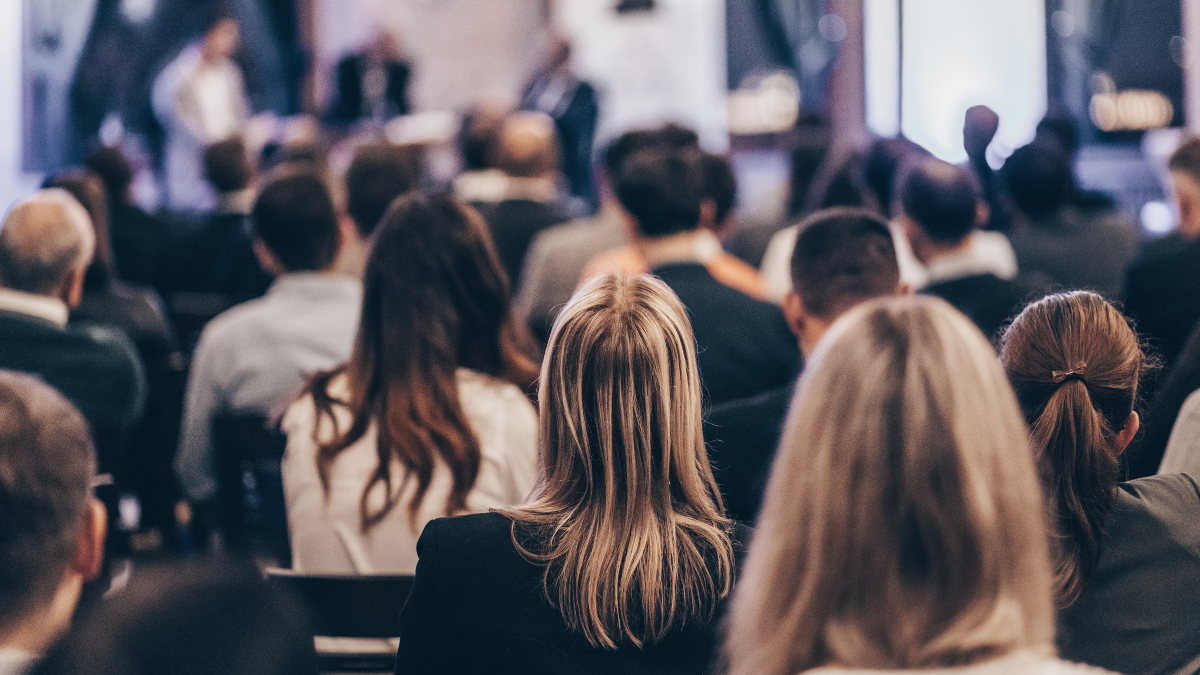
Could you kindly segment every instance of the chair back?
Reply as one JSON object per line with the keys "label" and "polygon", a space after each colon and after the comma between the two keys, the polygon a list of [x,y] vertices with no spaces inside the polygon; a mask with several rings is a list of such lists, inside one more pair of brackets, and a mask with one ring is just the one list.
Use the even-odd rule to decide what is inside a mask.
{"label": "chair back", "polygon": [[271,568],[266,571],[271,583],[283,588],[306,603],[312,613],[315,634],[319,636],[365,638],[393,638],[399,636],[399,614],[407,598],[413,582],[412,575],[305,575],[282,569]]}
{"label": "chair back", "polygon": [[274,559],[277,565],[291,564],[280,464],[286,445],[286,436],[263,415],[252,413],[221,413],[214,417],[212,427],[214,466],[218,481],[217,525],[221,528],[228,548],[259,558]]}

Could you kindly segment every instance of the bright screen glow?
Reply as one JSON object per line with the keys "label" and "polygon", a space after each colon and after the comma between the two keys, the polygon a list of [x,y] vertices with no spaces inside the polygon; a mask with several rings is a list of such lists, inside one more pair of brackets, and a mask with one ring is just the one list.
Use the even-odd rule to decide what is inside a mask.
{"label": "bright screen glow", "polygon": [[894,137],[900,132],[900,112],[899,108],[900,92],[900,45],[899,41],[900,19],[899,0],[864,0],[865,81],[866,97],[866,123],[871,132],[882,137]]}
{"label": "bright screen glow", "polygon": [[942,159],[957,163],[967,160],[962,143],[962,127],[965,110],[976,103],[990,106],[1002,119],[998,135],[989,150],[989,159],[1001,160],[1033,138],[1035,127],[1046,111],[1045,0],[903,0],[903,74],[902,129],[908,137]]}

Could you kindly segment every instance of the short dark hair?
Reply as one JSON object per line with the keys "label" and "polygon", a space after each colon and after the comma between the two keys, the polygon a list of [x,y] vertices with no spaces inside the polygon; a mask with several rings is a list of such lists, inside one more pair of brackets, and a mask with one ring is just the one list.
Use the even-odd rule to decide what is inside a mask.
{"label": "short dark hair", "polygon": [[1002,171],[1002,175],[1014,204],[1020,212],[1031,218],[1040,218],[1053,214],[1070,200],[1074,186],[1070,157],[1056,145],[1048,142],[1034,142],[1018,149],[1007,159]]}
{"label": "short dark hair", "polygon": [[252,172],[244,141],[239,135],[210,144],[205,150],[204,155],[205,176],[218,192],[225,193],[240,191],[249,186]]}
{"label": "short dark hair", "polygon": [[878,139],[872,144],[866,156],[864,167],[865,182],[876,198],[880,212],[884,214],[891,214],[893,209],[894,191],[897,175],[905,161],[914,156],[928,156],[928,152],[912,141],[902,137]]}
{"label": "short dark hair", "polygon": [[361,235],[369,236],[374,230],[392,202],[399,196],[417,187],[420,179],[420,164],[419,151],[414,146],[402,146],[387,142],[365,144],[357,149],[345,176],[349,213]]}
{"label": "short dark hair", "polygon": [[252,217],[256,233],[289,272],[324,270],[335,261],[339,246],[338,218],[330,194],[321,178],[309,172],[296,172],[274,179],[262,190],[253,208]]}
{"label": "short dark hair", "polygon": [[934,241],[950,244],[961,242],[971,233],[977,221],[981,192],[977,179],[971,170],[930,157],[912,159],[902,170],[898,183],[899,200],[904,213],[915,222],[926,235]]}
{"label": "short dark hair", "polygon": [[0,629],[6,628],[51,600],[73,555],[90,500],[91,482],[96,470],[95,452],[84,417],[60,393],[33,376],[0,370],[0,515],[0,614]]}
{"label": "short dark hair", "polygon": [[834,318],[860,302],[894,293],[901,279],[895,246],[887,222],[865,209],[840,207],[816,212],[801,222],[791,261],[791,271],[793,287],[809,313],[820,317]]}
{"label": "short dark hair", "polygon": [[127,193],[132,183],[134,175],[134,166],[118,147],[110,146],[104,146],[89,154],[85,161],[85,166],[99,176],[105,184],[112,205],[127,199]]}
{"label": "short dark hair", "polygon": [[664,147],[676,149],[689,148],[699,148],[698,135],[692,130],[677,124],[670,123],[656,129],[646,129],[629,131],[621,135],[606,148],[603,155],[603,166],[607,179],[614,184],[618,180],[624,161],[639,151],[655,147]]}
{"label": "short dark hair", "polygon": [[703,153],[701,158],[704,198],[713,200],[715,207],[715,223],[719,224],[723,222],[733,208],[736,198],[737,187],[736,178],[732,165],[726,156],[709,153]]}
{"label": "short dark hair", "polygon": [[1191,138],[1180,145],[1169,159],[1168,165],[1169,171],[1182,173],[1196,181],[1200,181],[1200,136]]}
{"label": "short dark hair", "polygon": [[675,150],[666,148],[653,148],[637,152],[625,162],[616,185],[616,194],[622,206],[635,220],[641,233],[647,237],[660,237],[695,229],[699,224],[701,203],[704,199],[704,178],[700,151],[692,149]]}

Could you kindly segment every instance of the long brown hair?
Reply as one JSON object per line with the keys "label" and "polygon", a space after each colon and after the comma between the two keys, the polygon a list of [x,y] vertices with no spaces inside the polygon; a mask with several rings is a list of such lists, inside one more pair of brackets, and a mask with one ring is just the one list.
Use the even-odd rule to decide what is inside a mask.
{"label": "long brown hair", "polygon": [[[530,355],[530,338],[511,313],[508,283],[482,219],[473,209],[447,196],[409,193],[392,204],[378,227],[365,268],[361,319],[350,361],[338,368],[315,376],[309,386],[319,418],[328,416],[334,430],[333,440],[319,444],[316,462],[322,483],[328,495],[330,467],[340,453],[363,437],[373,422],[378,426],[378,465],[362,492],[360,510],[364,532],[380,522],[399,502],[402,486],[393,485],[391,463],[399,462],[418,485],[408,505],[411,521],[429,488],[438,461],[447,465],[454,484],[445,511],[449,515],[466,509],[466,497],[475,482],[481,460],[479,443],[466,418],[458,397],[456,370],[465,367],[528,389],[538,374]],[[348,384],[349,396],[343,401],[330,394],[330,381],[344,372]],[[338,429],[333,407],[348,408],[353,420],[344,432]],[[381,484],[385,497],[381,506],[372,510],[367,497]]]}
{"label": "long brown hair", "polygon": [[919,297],[870,301],[853,309],[837,322],[807,365],[786,422],[755,536],[733,603],[724,655],[732,675],[789,675],[830,663],[852,669],[920,669],[966,665],[1022,649],[1051,653],[1054,628],[1049,557],[1037,478],[1019,408],[990,345],[970,321],[939,299]]}
{"label": "long brown hair", "polygon": [[1079,598],[1096,568],[1101,554],[1102,531],[1113,510],[1119,473],[1119,448],[1115,448],[1116,435],[1125,427],[1137,401],[1139,380],[1148,364],[1136,334],[1126,318],[1104,298],[1092,292],[1080,291],[1051,295],[1030,305],[1015,319],[1001,340],[1001,358],[1030,427],[1032,444],[1046,488],[1055,503],[1059,547],[1055,576],[1059,605],[1067,608]]}
{"label": "long brown hair", "polygon": [[653,644],[686,623],[711,621],[719,600],[727,595],[732,583],[733,559],[729,528],[706,454],[701,427],[701,397],[693,335],[683,305],[663,282],[648,276],[622,277],[609,275],[594,279],[579,290],[555,321],[544,361],[539,391],[541,462],[532,504],[512,511],[514,544],[529,560],[546,566],[543,589],[570,629],[583,635],[592,646],[604,649]]}

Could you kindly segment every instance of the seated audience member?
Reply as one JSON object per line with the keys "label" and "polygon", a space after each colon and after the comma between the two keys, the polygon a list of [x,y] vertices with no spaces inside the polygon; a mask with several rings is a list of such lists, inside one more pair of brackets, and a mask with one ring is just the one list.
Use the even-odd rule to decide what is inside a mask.
{"label": "seated audience member", "polygon": [[928,282],[921,292],[941,297],[971,318],[987,337],[994,337],[1004,323],[1019,309],[1024,293],[1021,286],[994,273],[989,263],[973,255],[969,234],[977,227],[982,205],[977,181],[970,171],[933,158],[918,159],[906,168],[898,180],[899,219],[915,256],[928,270]]}
{"label": "seated audience member", "polygon": [[1112,299],[1119,297],[1125,268],[1135,250],[1138,240],[1138,231],[1115,210],[1084,212],[1072,203],[1074,188],[1071,164],[1067,155],[1048,143],[1034,143],[1018,149],[1007,160],[1002,174],[1015,208],[1015,217],[1010,237],[1022,274],[1039,276],[1049,286],[1068,289],[1090,289]]}
{"label": "seated audience member", "polygon": [[712,259],[712,250],[704,245],[711,233],[698,229],[714,205],[704,197],[701,154],[699,150],[654,148],[640,151],[626,161],[617,185],[616,193],[635,233],[635,243],[651,271],[669,285],[688,310],[697,343],[701,375],[706,393],[713,404],[753,395],[789,383],[797,371],[801,355],[779,308],[721,283],[705,265]]}
{"label": "seated audience member", "polygon": [[1131,263],[1125,277],[1124,309],[1137,323],[1138,327],[1160,351],[1168,369],[1175,362],[1189,334],[1200,319],[1200,236],[1200,138],[1192,138],[1181,145],[1171,157],[1168,165],[1179,215],[1178,229],[1158,242],[1150,245]]}
{"label": "seated audience member", "polygon": [[839,319],[819,347],[800,382],[741,579],[730,608],[724,652],[728,673],[766,675],[908,672],[1037,674],[1098,673],[1054,659],[1054,616],[1050,565],[1041,494],[1020,410],[989,344],[968,320],[939,299],[920,297],[870,302]]}
{"label": "seated audience member", "polygon": [[625,160],[639,150],[660,145],[672,147],[698,147],[698,138],[694,131],[672,124],[657,129],[628,131],[611,143],[604,153],[601,168],[601,210],[594,216],[551,227],[538,233],[528,249],[516,293],[515,306],[543,345],[556,314],[568,301],[579,284],[584,269],[591,260],[600,254],[627,244],[629,239],[615,193],[615,185]]}
{"label": "seated audience member", "polygon": [[71,622],[84,582],[97,576],[101,568],[107,522],[104,507],[91,495],[97,462],[85,419],[61,394],[34,377],[0,370],[0,519],[0,674],[23,675],[55,643]]}
{"label": "seated audience member", "polygon": [[535,236],[542,230],[568,220],[568,216],[557,203],[558,149],[553,120],[540,113],[522,112],[510,115],[505,121],[496,141],[495,164],[505,177],[504,197],[496,203],[479,206],[488,224],[502,264],[512,285],[518,282],[528,247]]}
{"label": "seated audience member", "polygon": [[1195,433],[1200,403],[1200,398],[1193,394],[1200,389],[1200,323],[1192,333],[1168,374],[1160,382],[1143,425],[1144,433],[1135,451],[1126,461],[1130,478],[1142,477],[1156,473],[1187,473],[1200,478],[1200,438]]}
{"label": "seated audience member", "polygon": [[[818,212],[802,222],[792,261],[793,289],[784,300],[783,310],[804,358],[808,359],[835,319],[861,302],[878,297],[909,292],[901,283],[895,250],[887,223],[866,210],[842,208]],[[795,385],[791,383],[750,398],[728,402],[713,408],[706,417],[705,433],[715,476],[723,494],[728,516],[748,523],[755,520]]]}
{"label": "seated audience member", "polygon": [[249,414],[270,416],[303,386],[306,376],[345,361],[350,353],[362,298],[360,280],[332,271],[344,236],[332,201],[320,177],[307,173],[295,173],[277,178],[262,190],[251,213],[255,231],[254,250],[260,262],[276,279],[264,297],[243,303],[214,318],[205,328],[196,347],[186,392],[181,437],[174,467],[188,500],[204,504],[218,495],[219,486],[215,474],[211,424],[219,414]]}
{"label": "seated audience member", "polygon": [[327,115],[328,122],[347,126],[364,118],[381,122],[399,115],[407,115],[410,111],[408,90],[412,67],[402,56],[399,42],[394,34],[382,29],[361,51],[343,56],[336,65],[334,96]]}
{"label": "seated audience member", "polygon": [[510,111],[507,103],[486,99],[477,102],[466,112],[458,139],[464,169],[453,180],[453,192],[456,197],[478,208],[495,203],[504,198],[506,180],[504,174],[495,167],[495,150],[500,132]]}
{"label": "seated audience member", "polygon": [[1135,408],[1146,360],[1135,332],[1117,309],[1093,292],[1074,292],[1049,296],[1025,308],[1004,335],[1001,357],[1030,427],[1032,447],[1057,516],[1051,527],[1059,544],[1055,564],[1055,586],[1059,609],[1059,652],[1065,657],[1123,673],[1162,674],[1197,671],[1200,660],[1200,584],[1200,487],[1193,478],[1179,473],[1119,483],[1119,457],[1137,432],[1140,420]]}
{"label": "seated audience member", "polygon": [[84,164],[102,179],[106,187],[109,212],[109,230],[117,276],[123,280],[139,284],[158,286],[162,280],[168,241],[168,230],[164,222],[144,211],[134,202],[132,189],[134,167],[118,147],[104,147],[90,154]]}
{"label": "seated audience member", "polygon": [[129,585],[83,616],[32,675],[72,675],[85,672],[95,675],[146,675],[150,673],[200,675],[317,675],[317,664],[312,635],[304,610],[297,601],[274,590],[255,569],[217,560],[186,565],[135,568]]}
{"label": "seated audience member", "polygon": [[397,197],[419,187],[421,166],[418,148],[411,146],[404,146],[386,142],[378,142],[364,145],[357,148],[345,176],[347,210],[362,240],[369,240],[390,205]]}
{"label": "seated audience member", "polygon": [[704,673],[713,654],[716,620],[735,575],[734,543],[705,454],[700,420],[701,396],[694,345],[685,309],[662,282],[648,277],[603,276],[585,284],[559,316],[552,331],[539,386],[541,445],[539,479],[529,502],[509,510],[431,521],[419,539],[416,580],[402,614],[397,672],[448,673],[471,672]]}
{"label": "seated audience member", "polygon": [[507,283],[481,218],[469,207],[448,197],[412,194],[397,201],[379,225],[365,275],[362,313],[355,346],[348,363],[314,377],[306,396],[292,405],[282,423],[289,442],[282,466],[294,570],[306,573],[409,574],[417,567],[417,536],[432,518],[521,504],[533,487],[537,465],[537,411],[523,393],[538,376],[529,354],[531,341],[511,312]]}
{"label": "seated audience member", "polygon": [[121,332],[95,325],[67,325],[70,308],[79,304],[96,240],[87,212],[64,190],[47,188],[14,205],[0,227],[0,368],[35,374],[58,390],[79,409],[89,424],[98,451],[101,471],[114,471],[128,431],[142,416],[145,384],[141,365],[132,342]]}
{"label": "seated audience member", "polygon": [[[758,299],[765,299],[765,289],[758,271],[740,259],[724,251],[719,235],[728,229],[733,219],[732,211],[736,195],[736,178],[727,157],[706,153],[700,153],[703,200],[700,225],[696,230],[692,241],[700,259],[714,278],[726,285]],[[607,273],[638,274],[649,272],[645,255],[639,246],[629,245],[609,251],[590,261],[583,273],[584,279]]]}

